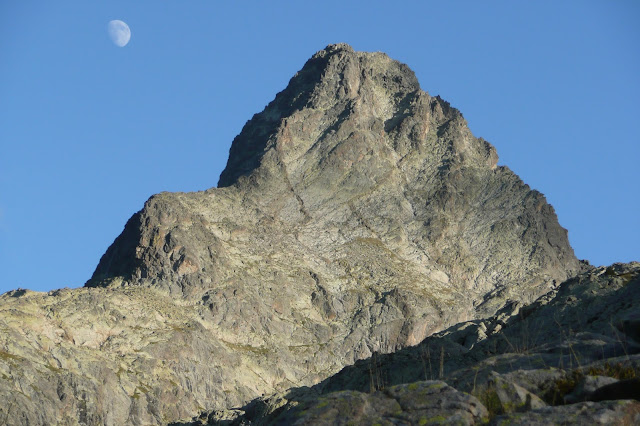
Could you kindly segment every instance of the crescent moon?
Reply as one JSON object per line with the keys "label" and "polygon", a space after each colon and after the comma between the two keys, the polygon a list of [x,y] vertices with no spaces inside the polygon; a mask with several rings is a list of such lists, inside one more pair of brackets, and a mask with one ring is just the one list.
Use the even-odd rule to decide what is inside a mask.
{"label": "crescent moon", "polygon": [[114,44],[120,47],[124,47],[129,42],[131,35],[130,29],[126,23],[120,20],[113,20],[108,23],[108,32],[110,37]]}

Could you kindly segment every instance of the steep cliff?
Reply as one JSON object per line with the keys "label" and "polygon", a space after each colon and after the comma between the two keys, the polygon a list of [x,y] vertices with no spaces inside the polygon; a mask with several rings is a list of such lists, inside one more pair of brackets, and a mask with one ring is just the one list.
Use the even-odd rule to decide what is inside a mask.
{"label": "steep cliff", "polygon": [[[447,103],[422,91],[411,69],[381,53],[354,52],[348,45],[332,45],[314,55],[267,107],[248,122],[232,144],[228,163],[220,178],[219,188],[188,194],[161,194],[151,198],[103,257],[89,285],[106,285],[117,276],[132,284],[156,286],[188,298],[199,298],[238,282],[243,287],[301,287],[300,295],[316,294],[315,310],[339,320],[353,313],[342,301],[352,292],[383,293],[394,290],[411,300],[420,297],[447,323],[450,307],[455,306],[455,320],[490,315],[507,299],[530,301],[580,269],[552,208],[541,193],[530,189],[509,169],[497,166],[497,152],[488,142],[472,136],[462,115]],[[433,323],[424,329],[430,331],[443,326]]]}

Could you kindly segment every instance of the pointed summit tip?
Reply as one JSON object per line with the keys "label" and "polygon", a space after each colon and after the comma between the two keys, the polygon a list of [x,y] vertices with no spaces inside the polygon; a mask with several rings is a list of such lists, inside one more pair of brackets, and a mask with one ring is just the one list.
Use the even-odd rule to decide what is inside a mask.
{"label": "pointed summit tip", "polygon": [[355,51],[349,44],[345,43],[336,43],[327,45],[324,49],[317,52],[313,57],[314,58],[322,57],[342,51],[345,51],[351,53],[355,53]]}
{"label": "pointed summit tip", "polygon": [[[246,123],[242,131],[233,141],[226,166],[220,176],[218,187],[232,186],[242,176],[249,176],[261,166],[265,154],[278,146],[277,155],[282,156],[298,152],[302,154],[307,143],[321,142],[317,148],[327,142],[327,136],[336,132],[343,122],[347,122],[354,127],[346,135],[340,134],[341,140],[347,140],[350,134],[382,134],[390,131],[411,115],[417,114],[407,129],[415,127],[417,122],[423,122],[429,114],[429,96],[420,90],[420,86],[415,74],[407,65],[392,59],[382,52],[366,52],[356,51],[347,43],[331,44],[314,54],[292,78],[285,89],[259,113]],[[285,131],[286,123],[305,122],[304,130],[292,127]],[[428,125],[423,123],[423,129],[414,134],[424,133]],[[318,157],[308,164],[315,164],[322,159]],[[323,151],[321,155],[328,155],[329,151]],[[315,155],[322,151],[314,150]]]}

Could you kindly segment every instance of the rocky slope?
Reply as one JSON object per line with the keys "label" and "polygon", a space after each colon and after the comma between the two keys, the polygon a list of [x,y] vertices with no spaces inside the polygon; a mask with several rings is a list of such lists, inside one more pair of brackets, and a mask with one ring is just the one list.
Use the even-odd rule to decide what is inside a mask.
{"label": "rocky slope", "polygon": [[640,262],[592,269],[569,280],[528,306],[513,302],[491,318],[462,323],[427,338],[419,344],[391,354],[379,354],[346,367],[339,373],[310,388],[300,387],[253,401],[240,409],[205,413],[192,424],[345,424],[350,421],[362,424],[430,424],[453,423],[470,424],[490,422],[494,424],[637,424],[640,420],[640,281]]}
{"label": "rocky slope", "polygon": [[19,291],[3,295],[0,304],[0,392],[8,403],[0,412],[12,424],[80,423],[157,424],[189,418],[196,413],[238,407],[255,398],[299,386],[317,384],[347,365],[376,353],[390,353],[421,342],[426,337],[460,322],[491,317],[509,301],[530,303],[582,269],[550,204],[505,167],[498,167],[496,150],[487,142],[471,134],[461,114],[446,102],[421,90],[412,70],[381,53],[354,52],[348,45],[332,45],[314,55],[267,107],[248,122],[232,144],[228,163],[217,188],[197,193],[163,193],[152,197],[127,223],[123,232],[106,252],[86,288],[43,294]]}

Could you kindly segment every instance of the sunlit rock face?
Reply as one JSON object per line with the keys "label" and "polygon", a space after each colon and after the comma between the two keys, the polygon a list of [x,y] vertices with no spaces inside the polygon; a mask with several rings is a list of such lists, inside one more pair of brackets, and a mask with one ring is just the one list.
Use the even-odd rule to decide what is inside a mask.
{"label": "sunlit rock face", "polygon": [[[456,320],[492,314],[506,298],[529,301],[578,270],[578,263],[551,206],[540,193],[531,189],[506,167],[498,167],[496,150],[487,142],[472,135],[462,115],[443,100],[424,93],[411,69],[381,53],[354,52],[347,44],[332,45],[314,55],[262,112],[253,116],[233,142],[228,163],[220,178],[219,187],[204,192],[184,194],[164,193],[151,198],[103,257],[90,284],[97,285],[104,278],[123,277],[127,282],[157,286],[191,299],[213,294],[234,285],[260,289],[259,305],[275,309],[264,288],[274,288],[274,298],[295,287],[302,298],[300,307],[334,319],[352,318],[351,295],[363,292],[375,297],[358,308],[369,306],[391,291],[429,311],[430,322],[416,338],[450,321],[452,306]],[[296,310],[284,309],[286,316]]]}
{"label": "sunlit rock face", "polygon": [[[28,353],[20,367],[25,377],[46,378],[38,392],[23,382],[31,405],[47,407],[46,415],[88,416],[89,422],[161,423],[187,417],[202,410],[234,407],[262,394],[315,383],[374,352],[393,353],[455,323],[492,315],[508,301],[530,302],[581,268],[551,206],[507,168],[497,166],[497,152],[486,140],[472,136],[462,115],[443,100],[423,92],[412,70],[382,53],[355,52],[349,45],[332,45],[314,55],[265,109],[249,120],[231,146],[229,160],[216,188],[194,193],[164,193],[151,197],[106,252],[86,288],[54,295],[10,299],[18,311],[29,301],[38,329],[49,330],[41,336],[13,331],[13,348],[39,345],[44,349]],[[58,385],[68,400],[49,391]]]}

